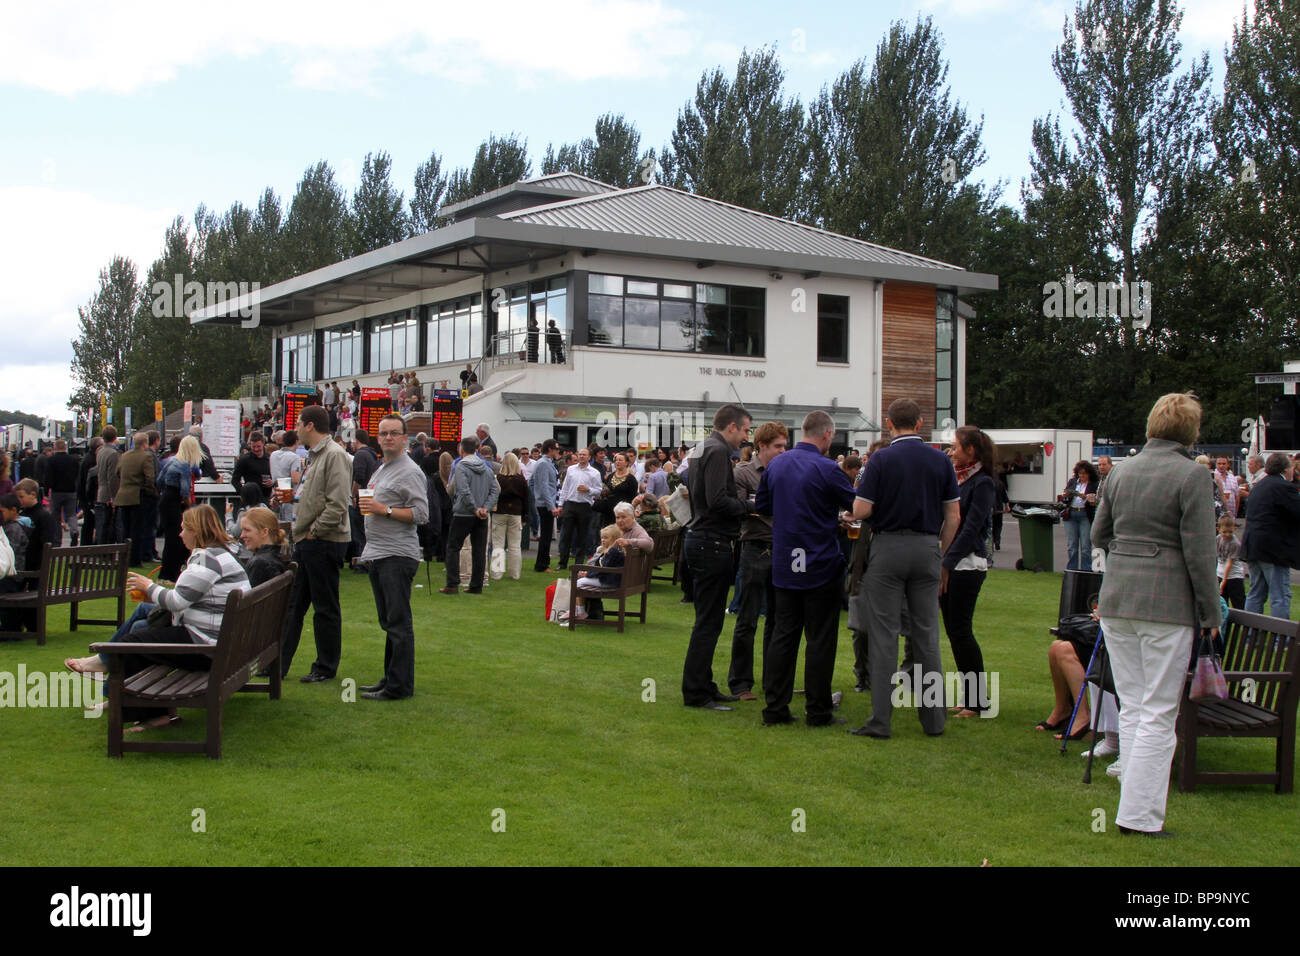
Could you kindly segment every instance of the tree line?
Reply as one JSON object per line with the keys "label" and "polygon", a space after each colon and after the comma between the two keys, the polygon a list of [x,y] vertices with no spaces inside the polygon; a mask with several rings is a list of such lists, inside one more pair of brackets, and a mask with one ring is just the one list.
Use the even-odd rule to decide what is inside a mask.
{"label": "tree line", "polygon": [[[733,72],[707,69],[679,111],[667,144],[646,149],[636,124],[620,114],[600,115],[589,139],[545,146],[537,172],[576,171],[623,189],[652,181],[998,276],[1000,289],[967,298],[976,314],[967,327],[967,419],[987,427],[1083,427],[1124,442],[1140,442],[1153,398],[1169,390],[1195,390],[1205,403],[1205,441],[1238,441],[1241,418],[1257,411],[1250,372],[1275,370],[1300,347],[1300,248],[1300,52],[1300,9],[1282,0],[1259,0],[1237,25],[1223,56],[1223,95],[1213,96],[1209,53],[1184,59],[1179,36],[1182,14],[1175,0],[1079,0],[1050,59],[1062,92],[1062,111],[1034,118],[1026,132],[1031,174],[1019,184],[1019,205],[1004,200],[1005,183],[982,180],[982,121],[952,94],[941,35],[929,18],[893,23],[874,51],[845,70],[806,104],[785,92],[785,72],[773,48],[742,52]],[[469,166],[447,171],[436,150],[417,168],[409,198],[391,182],[391,155],[381,150],[365,156],[358,187],[347,197],[325,160],[308,167],[287,206],[268,188],[251,209],[237,202],[221,215],[200,207],[190,223],[178,217],[165,232],[162,254],[138,281],[134,264],[118,256],[101,274],[99,292],[80,312],[72,406],[88,408],[102,391],[135,406],[232,394],[241,374],[266,368],[271,350],[266,330],[191,327],[183,317],[155,314],[154,282],[258,281],[264,286],[438,227],[443,207],[534,174],[526,139],[489,134]]]}

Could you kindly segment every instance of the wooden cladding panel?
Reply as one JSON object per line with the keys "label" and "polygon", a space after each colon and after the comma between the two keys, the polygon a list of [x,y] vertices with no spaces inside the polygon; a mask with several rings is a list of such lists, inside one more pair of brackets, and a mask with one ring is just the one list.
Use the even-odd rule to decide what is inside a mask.
{"label": "wooden cladding panel", "polygon": [[882,353],[881,358],[882,380],[882,419],[891,402],[899,398],[911,398],[919,404],[924,421],[923,433],[927,434],[935,426],[936,356],[936,293],[934,287],[886,283],[883,293]]}

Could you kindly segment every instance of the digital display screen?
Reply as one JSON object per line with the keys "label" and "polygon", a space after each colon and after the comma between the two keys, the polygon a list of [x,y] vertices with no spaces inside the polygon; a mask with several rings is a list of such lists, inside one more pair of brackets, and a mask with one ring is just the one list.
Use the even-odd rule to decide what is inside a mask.
{"label": "digital display screen", "polygon": [[390,390],[386,388],[362,388],[359,415],[360,425],[370,436],[377,436],[379,424],[383,417],[392,412],[392,402]]}
{"label": "digital display screen", "polygon": [[463,401],[457,392],[442,390],[434,390],[431,407],[432,423],[432,437],[445,448],[461,440],[463,424]]}
{"label": "digital display screen", "polygon": [[302,410],[305,406],[319,404],[319,395],[315,388],[308,386],[294,386],[285,386],[283,394],[285,407],[285,424],[287,428],[296,428]]}

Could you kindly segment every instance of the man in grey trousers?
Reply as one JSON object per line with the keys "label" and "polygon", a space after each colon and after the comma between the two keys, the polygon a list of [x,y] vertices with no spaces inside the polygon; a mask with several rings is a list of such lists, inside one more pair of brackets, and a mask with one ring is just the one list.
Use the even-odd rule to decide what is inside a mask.
{"label": "man in grey trousers", "polygon": [[922,678],[911,686],[923,730],[930,736],[942,735],[946,717],[938,639],[938,603],[941,579],[941,557],[953,540],[959,523],[959,494],[954,467],[945,454],[925,444],[919,433],[923,423],[916,401],[900,398],[890,404],[885,421],[892,437],[891,445],[871,456],[859,487],[853,513],[855,518],[870,519],[873,536],[864,586],[872,596],[868,624],[872,719],[851,734],[882,739],[890,736],[902,608],[906,605],[911,621],[910,636]]}

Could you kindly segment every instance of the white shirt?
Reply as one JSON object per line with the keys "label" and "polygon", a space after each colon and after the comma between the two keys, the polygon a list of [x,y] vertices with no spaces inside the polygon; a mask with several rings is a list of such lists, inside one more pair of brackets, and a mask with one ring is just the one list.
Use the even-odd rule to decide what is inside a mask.
{"label": "white shirt", "polygon": [[[599,471],[589,464],[585,469],[575,463],[567,468],[565,478],[557,499],[557,504],[561,506],[570,500],[583,501],[593,505],[599,498],[603,487]],[[588,490],[582,493],[577,490],[579,485],[585,485]]]}
{"label": "white shirt", "polygon": [[537,459],[529,458],[528,461],[522,463],[521,465],[523,473],[526,479],[530,479],[537,465]]}

